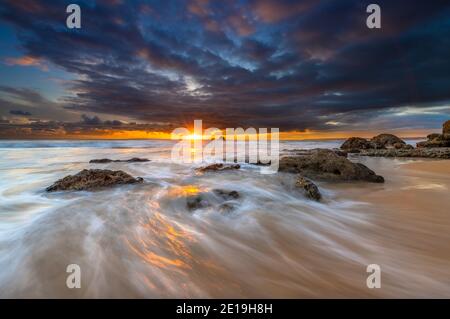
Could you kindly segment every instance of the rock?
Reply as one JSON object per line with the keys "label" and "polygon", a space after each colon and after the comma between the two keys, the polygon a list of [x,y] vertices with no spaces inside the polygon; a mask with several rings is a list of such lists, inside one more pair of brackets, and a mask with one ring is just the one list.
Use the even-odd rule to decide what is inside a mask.
{"label": "rock", "polygon": [[122,171],[118,171],[94,169],[89,170],[85,169],[75,175],[69,175],[57,181],[46,189],[47,192],[71,190],[89,190],[102,187],[109,187],[121,184],[129,184],[142,183],[143,179],[139,177],[135,178],[128,174]]}
{"label": "rock", "polygon": [[428,135],[426,141],[423,141],[416,144],[417,148],[441,148],[450,147],[450,120],[443,124],[442,134],[434,133]]}
{"label": "rock", "polygon": [[200,195],[191,196],[187,197],[186,200],[187,204],[187,208],[191,211],[203,208],[210,206],[209,202],[206,200],[202,194],[198,194]]}
{"label": "rock", "polygon": [[377,175],[371,170],[364,165],[359,163],[354,163],[344,157],[338,155],[331,150],[323,149],[317,149],[303,155],[289,156],[281,157],[279,165],[279,170],[282,171],[301,174],[303,176],[312,179],[331,181],[365,181],[379,183],[384,183],[384,177]]}
{"label": "rock", "polygon": [[447,134],[440,134],[434,133],[427,136],[428,141],[423,141],[416,144],[418,148],[427,148],[446,147],[450,147],[450,134],[446,133]]}
{"label": "rock", "polygon": [[150,160],[143,158],[133,158],[126,160],[113,160],[105,158],[103,159],[94,159],[89,161],[89,163],[103,163],[120,162],[129,162],[127,163],[134,162],[149,162]]}
{"label": "rock", "polygon": [[340,149],[347,150],[350,152],[354,152],[358,150],[364,149],[368,149],[373,148],[372,145],[367,139],[358,137],[352,137],[348,139],[341,145]]}
{"label": "rock", "polygon": [[234,205],[230,203],[224,203],[220,205],[219,204],[218,210],[220,213],[225,214],[232,212],[235,208],[235,205]]}
{"label": "rock", "polygon": [[109,163],[113,162],[113,160],[104,158],[105,159],[94,159],[89,161],[89,163]]}
{"label": "rock", "polygon": [[339,156],[345,157],[347,158],[348,156],[348,152],[344,150],[340,150],[340,149],[335,148],[331,150],[336,153]]}
{"label": "rock", "polygon": [[450,147],[422,147],[418,146],[418,148],[389,149],[373,150],[365,150],[361,151],[358,155],[362,156],[383,157],[400,157],[423,158],[450,159]]}
{"label": "rock", "polygon": [[363,138],[357,137],[352,137],[348,139],[342,144],[341,149],[346,150],[351,153],[358,153],[362,150],[375,149],[381,149],[394,148],[398,149],[407,148],[411,148],[411,146],[407,144],[401,139],[394,135],[390,134],[381,134],[376,136],[369,140]]}
{"label": "rock", "polygon": [[216,164],[212,164],[205,167],[201,167],[196,169],[198,171],[204,173],[204,172],[213,171],[222,171],[227,170],[240,169],[240,165],[238,164],[226,164],[218,163]]}
{"label": "rock", "polygon": [[213,192],[215,194],[223,199],[227,200],[238,199],[240,196],[238,192],[236,191],[228,191],[220,189],[214,189]]}
{"label": "rock", "polygon": [[403,140],[394,135],[390,134],[381,134],[372,138],[370,141],[373,147],[370,148],[381,149],[394,148],[395,146],[393,145],[397,145],[397,148],[402,148],[402,147],[407,145]]}
{"label": "rock", "polygon": [[297,187],[303,189],[304,193],[307,198],[312,199],[318,201],[322,198],[322,196],[318,188],[314,183],[307,179],[301,176],[300,176],[297,181],[295,185]]}
{"label": "rock", "polygon": [[224,212],[228,212],[234,209],[236,205],[236,202],[232,202],[240,197],[240,194],[236,191],[231,190],[231,191],[220,189],[212,189],[212,194],[209,192],[194,195],[186,197],[186,204],[189,211],[192,211],[205,208],[211,207],[215,207],[217,211]]}
{"label": "rock", "polygon": [[450,120],[446,121],[443,125],[443,131],[442,129],[443,134],[450,134]]}
{"label": "rock", "polygon": [[442,135],[438,133],[431,133],[433,134],[429,134],[427,137],[428,140],[432,140],[436,138],[438,138]]}

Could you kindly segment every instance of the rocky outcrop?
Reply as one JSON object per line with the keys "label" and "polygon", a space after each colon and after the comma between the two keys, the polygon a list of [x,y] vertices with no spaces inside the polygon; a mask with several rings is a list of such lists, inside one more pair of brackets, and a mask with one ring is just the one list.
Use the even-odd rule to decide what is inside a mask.
{"label": "rocky outcrop", "polygon": [[198,168],[196,169],[197,171],[202,173],[212,171],[220,171],[229,170],[240,169],[240,165],[238,164],[229,164],[215,163],[217,164],[212,164],[207,166]]}
{"label": "rocky outcrop", "polygon": [[85,169],[75,175],[69,175],[57,181],[46,189],[47,192],[76,190],[74,191],[89,190],[105,187],[110,187],[122,184],[131,184],[142,183],[143,179],[139,177],[136,178],[122,171],[118,171],[94,169],[89,170]]}
{"label": "rocky outcrop", "polygon": [[381,134],[376,136],[369,140],[363,138],[357,137],[352,137],[348,139],[341,145],[341,149],[345,150],[351,153],[358,153],[363,150],[378,149],[410,149],[414,148],[403,141],[403,140],[394,135],[390,134]]}
{"label": "rocky outcrop", "polygon": [[394,135],[390,134],[381,134],[374,137],[370,140],[370,143],[373,147],[370,148],[378,149],[382,149],[397,148],[397,149],[405,147],[407,144],[401,139]]}
{"label": "rocky outcrop", "polygon": [[450,134],[431,134],[428,137],[427,141],[418,142],[417,145],[418,148],[433,148],[446,147],[450,147]]}
{"label": "rocky outcrop", "polygon": [[99,163],[103,164],[103,163],[122,162],[130,163],[135,162],[149,162],[150,160],[143,158],[133,158],[126,160],[114,160],[105,158],[103,159],[94,159],[89,161],[89,163]]}
{"label": "rocky outcrop", "polygon": [[297,179],[295,186],[303,190],[304,194],[307,198],[312,199],[316,201],[319,201],[322,197],[322,196],[317,186],[311,181],[301,176]]}
{"label": "rocky outcrop", "polygon": [[353,152],[358,151],[362,149],[368,149],[373,148],[372,145],[367,139],[358,137],[352,137],[348,139],[341,145],[341,149],[346,150]]}
{"label": "rocky outcrop", "polygon": [[446,147],[450,147],[450,120],[444,123],[443,126],[442,130],[442,134],[437,133],[429,134],[426,141],[424,141],[417,143],[417,147],[420,148],[433,148]]}
{"label": "rocky outcrop", "polygon": [[432,148],[424,147],[419,148],[407,149],[390,149],[384,150],[382,149],[378,150],[374,149],[368,150],[363,150],[357,155],[361,156],[384,157],[400,157],[423,158],[450,159],[450,148],[446,147],[436,147]]}
{"label": "rocky outcrop", "polygon": [[297,173],[303,176],[314,180],[335,181],[365,181],[379,183],[384,182],[384,178],[376,174],[364,165],[359,163],[354,163],[342,156],[337,155],[334,151],[325,149],[318,149],[307,152],[303,155],[285,156],[280,159],[279,170],[286,172]]}

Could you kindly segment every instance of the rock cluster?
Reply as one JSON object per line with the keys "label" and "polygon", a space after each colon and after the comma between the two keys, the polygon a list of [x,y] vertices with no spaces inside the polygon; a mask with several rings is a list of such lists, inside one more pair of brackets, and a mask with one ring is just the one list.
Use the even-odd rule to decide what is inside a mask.
{"label": "rock cluster", "polygon": [[364,165],[359,163],[353,163],[345,157],[338,155],[334,151],[326,149],[316,149],[304,153],[301,155],[289,156],[285,156],[280,159],[279,170],[286,172],[297,173],[303,176],[314,180],[335,181],[364,181],[378,183],[384,183],[384,177],[377,175],[371,170]]}
{"label": "rock cluster", "polygon": [[61,191],[76,190],[74,191],[89,190],[104,187],[109,187],[121,184],[131,184],[142,183],[143,179],[139,177],[136,178],[122,171],[118,171],[94,169],[89,170],[85,169],[74,175],[67,176],[57,181],[46,189],[47,192]]}
{"label": "rock cluster", "polygon": [[341,145],[341,149],[346,150],[353,153],[357,153],[362,150],[375,149],[409,149],[413,148],[412,146],[407,144],[401,139],[394,135],[385,133],[376,136],[369,140],[364,138],[358,137],[352,137],[348,139]]}
{"label": "rock cluster", "polygon": [[417,143],[417,147],[420,148],[427,148],[446,147],[450,147],[450,120],[446,121],[443,125],[442,134],[436,133],[431,134],[427,136],[427,140]]}
{"label": "rock cluster", "polygon": [[381,134],[369,140],[357,137],[352,137],[347,139],[340,148],[351,153],[358,153],[363,156],[396,157],[411,157],[434,158],[446,159],[450,158],[450,121],[448,121],[443,124],[442,134],[437,133],[429,134],[426,141],[424,141],[417,143],[417,148],[407,144],[399,138],[391,134]]}

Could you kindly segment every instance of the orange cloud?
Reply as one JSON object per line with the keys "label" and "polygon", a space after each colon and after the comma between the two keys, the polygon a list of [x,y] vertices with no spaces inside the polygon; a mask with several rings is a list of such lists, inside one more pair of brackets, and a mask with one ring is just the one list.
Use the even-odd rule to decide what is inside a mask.
{"label": "orange cloud", "polygon": [[33,66],[38,67],[43,70],[47,72],[48,68],[43,62],[43,60],[32,56],[22,56],[24,57],[12,58],[14,57],[6,58],[5,60],[6,64],[12,66],[18,65],[21,66]]}
{"label": "orange cloud", "polygon": [[208,9],[209,1],[207,0],[196,0],[188,4],[188,10],[195,15],[204,17],[208,15],[209,13]]}
{"label": "orange cloud", "polygon": [[255,30],[243,16],[239,15],[233,15],[228,18],[228,20],[231,25],[237,33],[241,36],[246,36],[250,35],[255,32]]}
{"label": "orange cloud", "polygon": [[269,23],[274,23],[297,14],[307,9],[311,6],[311,1],[301,2],[294,3],[290,4],[272,0],[261,0],[255,2],[254,10],[257,16],[259,16],[264,22]]}

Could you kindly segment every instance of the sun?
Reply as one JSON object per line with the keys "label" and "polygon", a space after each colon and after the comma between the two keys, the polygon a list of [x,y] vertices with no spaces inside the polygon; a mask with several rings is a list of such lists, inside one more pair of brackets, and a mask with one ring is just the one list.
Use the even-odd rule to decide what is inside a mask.
{"label": "sun", "polygon": [[183,139],[188,140],[201,140],[203,139],[203,135],[199,135],[194,133],[195,134],[185,135],[183,138]]}

